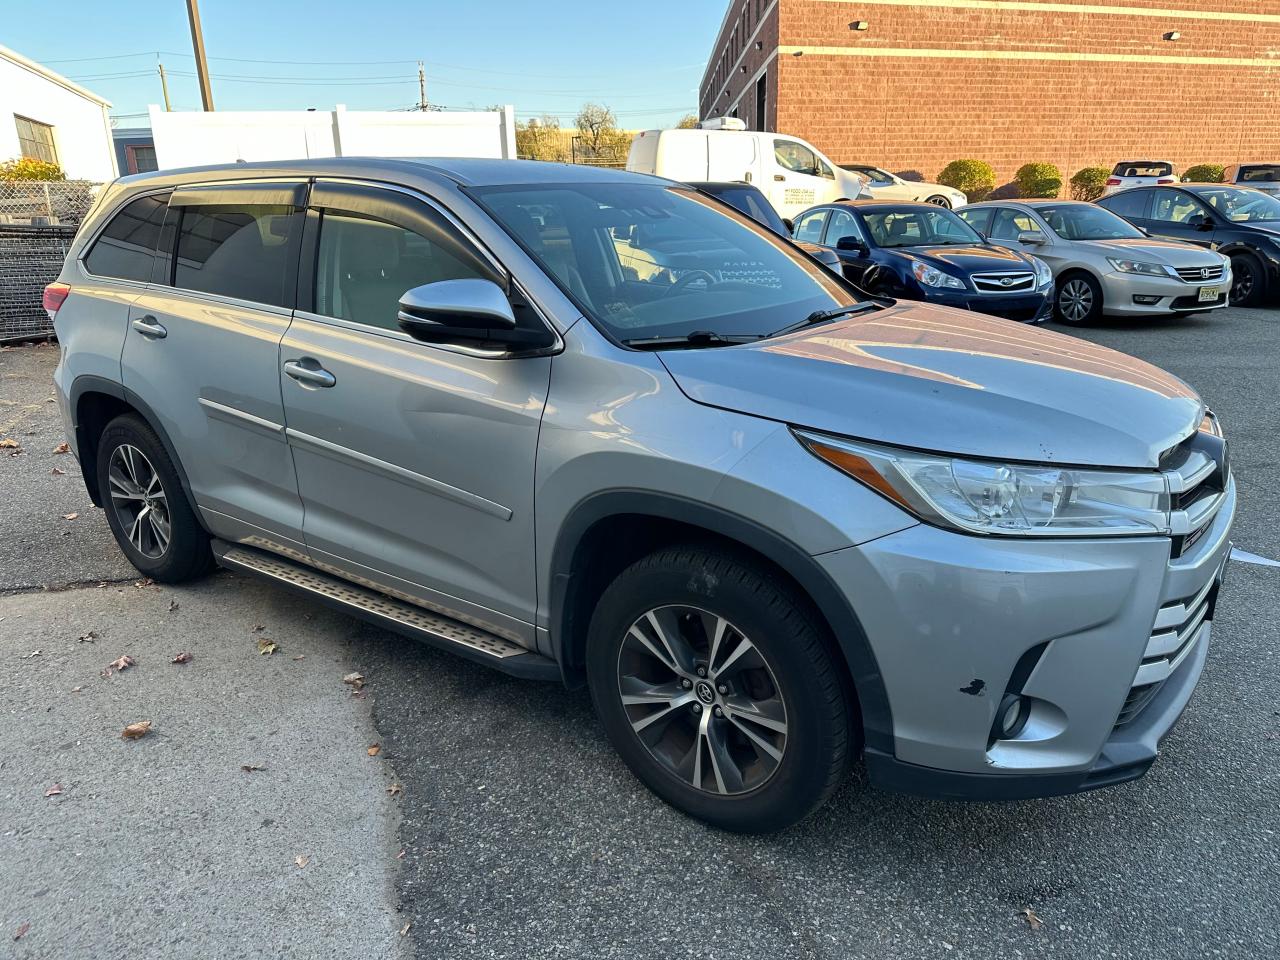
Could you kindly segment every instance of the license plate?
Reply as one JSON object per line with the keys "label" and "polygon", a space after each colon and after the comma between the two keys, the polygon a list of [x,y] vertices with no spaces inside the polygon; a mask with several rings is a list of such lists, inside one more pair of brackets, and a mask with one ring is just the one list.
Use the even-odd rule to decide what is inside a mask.
{"label": "license plate", "polygon": [[1220,287],[1200,287],[1198,298],[1199,302],[1210,302],[1215,301],[1219,298],[1221,291]]}

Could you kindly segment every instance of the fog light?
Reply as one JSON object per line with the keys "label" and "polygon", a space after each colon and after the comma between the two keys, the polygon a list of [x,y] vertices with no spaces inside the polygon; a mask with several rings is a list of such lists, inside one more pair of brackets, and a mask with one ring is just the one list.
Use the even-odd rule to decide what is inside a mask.
{"label": "fog light", "polygon": [[1025,698],[1015,694],[1007,694],[1002,698],[996,717],[996,731],[997,739],[1012,739],[1017,737],[1026,725],[1030,715],[1030,702]]}
{"label": "fog light", "polygon": [[1140,305],[1155,305],[1160,301],[1161,297],[1157,295],[1133,295],[1133,303]]}

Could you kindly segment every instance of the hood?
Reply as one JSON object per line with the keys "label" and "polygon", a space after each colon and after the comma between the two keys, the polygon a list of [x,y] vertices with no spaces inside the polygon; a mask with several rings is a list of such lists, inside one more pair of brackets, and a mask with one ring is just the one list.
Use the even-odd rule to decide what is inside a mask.
{"label": "hood", "polygon": [[1109,240],[1086,241],[1082,240],[1071,241],[1071,247],[1088,249],[1104,256],[1132,259],[1145,259],[1178,267],[1218,266],[1221,262],[1220,257],[1205,248],[1185,242],[1144,237]]}
{"label": "hood", "polygon": [[975,272],[1019,270],[1029,270],[1033,268],[1027,258],[1014,250],[998,245],[958,245],[942,244],[933,246],[881,247],[883,251],[926,262],[935,266],[955,268],[966,274]]}
{"label": "hood", "polygon": [[1163,453],[1192,433],[1205,411],[1199,396],[1179,379],[1147,363],[1076,338],[955,309],[905,301],[878,312],[815,327],[788,336],[740,346],[663,352],[660,357],[684,393],[696,402],[857,439],[967,456],[1018,461],[1135,468],[1157,467]]}

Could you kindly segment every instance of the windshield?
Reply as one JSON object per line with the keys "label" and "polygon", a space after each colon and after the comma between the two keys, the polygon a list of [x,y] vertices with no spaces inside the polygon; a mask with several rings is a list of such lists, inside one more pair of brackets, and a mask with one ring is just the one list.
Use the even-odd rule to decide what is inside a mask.
{"label": "windshield", "polygon": [[859,300],[831,272],[760,225],[694,190],[655,183],[606,183],[529,185],[471,188],[471,192],[593,321],[618,340],[681,336],[700,331],[731,336],[765,335],[816,311],[854,304]]}
{"label": "windshield", "polygon": [[1280,200],[1256,190],[1223,187],[1197,190],[1195,194],[1232,222],[1263,222],[1280,221]]}
{"label": "windshield", "polygon": [[967,224],[955,214],[939,208],[925,209],[909,207],[900,209],[879,209],[859,211],[862,220],[876,245],[883,248],[957,244],[970,245],[983,243],[982,238]]}
{"label": "windshield", "polygon": [[1257,165],[1241,166],[1236,179],[1242,183],[1267,182],[1275,182],[1280,181],[1280,164],[1261,164]]}
{"label": "windshield", "polygon": [[1137,239],[1145,235],[1119,216],[1103,208],[1088,204],[1058,206],[1043,206],[1035,208],[1051,229],[1060,237],[1066,240],[1099,241],[1122,239]]}
{"label": "windshield", "polygon": [[742,186],[714,187],[700,186],[699,188],[728,204],[782,236],[789,236],[789,232],[777,212],[759,190],[747,185]]}

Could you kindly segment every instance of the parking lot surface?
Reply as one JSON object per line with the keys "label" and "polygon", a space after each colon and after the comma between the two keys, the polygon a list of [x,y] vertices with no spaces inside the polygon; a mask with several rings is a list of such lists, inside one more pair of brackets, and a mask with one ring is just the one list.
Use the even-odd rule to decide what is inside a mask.
{"label": "parking lot surface", "polygon": [[[780,835],[747,838],[715,832],[669,809],[633,779],[602,737],[584,692],[513,680],[340,616],[272,588],[222,573],[190,588],[137,588],[66,457],[49,453],[61,438],[47,388],[53,349],[0,351],[0,399],[0,421],[28,451],[0,461],[0,494],[6,503],[0,552],[0,703],[6,723],[0,731],[0,917],[6,937],[29,921],[16,956],[337,956],[498,957],[1133,958],[1272,957],[1280,954],[1280,823],[1280,568],[1233,563],[1220,600],[1208,668],[1195,699],[1146,779],[1077,797],[1006,804],[949,804],[878,793],[855,774],[817,816]],[[1280,417],[1280,311],[1232,310],[1201,318],[1100,326],[1066,331],[1147,359],[1183,377],[1205,395],[1230,437],[1240,500],[1236,545],[1264,557],[1280,557],[1275,426]],[[157,733],[134,743],[118,739],[124,723],[153,718]],[[103,680],[97,672],[127,651],[139,666]],[[281,645],[270,657],[256,653],[256,624]],[[359,698],[340,679],[352,669],[367,680]],[[185,666],[167,663],[182,648],[196,654]],[[87,628],[102,638],[77,643]]]}

